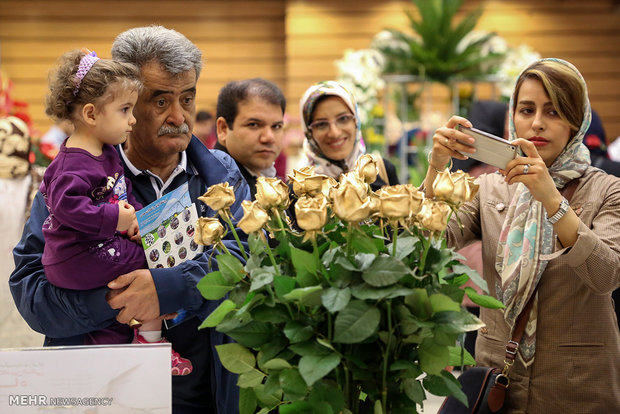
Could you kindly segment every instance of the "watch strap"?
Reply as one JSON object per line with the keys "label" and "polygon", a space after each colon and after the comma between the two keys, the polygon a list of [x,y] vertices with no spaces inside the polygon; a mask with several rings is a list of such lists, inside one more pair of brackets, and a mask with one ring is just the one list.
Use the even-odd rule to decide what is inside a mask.
{"label": "watch strap", "polygon": [[562,200],[559,206],[559,208],[557,212],[552,216],[548,218],[548,220],[551,224],[555,224],[558,221],[563,217],[570,207],[570,205],[568,201],[565,197],[562,197]]}

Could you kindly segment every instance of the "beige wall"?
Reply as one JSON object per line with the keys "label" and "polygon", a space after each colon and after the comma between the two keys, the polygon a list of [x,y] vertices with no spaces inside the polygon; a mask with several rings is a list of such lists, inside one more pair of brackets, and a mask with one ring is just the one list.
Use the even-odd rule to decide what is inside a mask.
{"label": "beige wall", "polygon": [[[50,124],[43,112],[48,70],[61,53],[72,48],[88,47],[107,58],[114,35],[132,26],[157,23],[182,31],[203,50],[206,60],[205,69],[199,82],[198,107],[213,109],[218,90],[229,80],[259,76],[272,80],[284,89],[289,102],[289,113],[297,117],[299,96],[311,83],[334,77],[336,73],[333,62],[342,56],[345,48],[365,48],[374,34],[386,27],[405,29],[407,21],[403,10],[412,6],[406,0],[219,0],[134,0],[130,1],[26,0],[0,0],[0,63],[15,84],[14,98],[28,101],[35,125],[44,130]],[[615,0],[465,0],[464,11],[482,5],[485,11],[477,29],[495,31],[513,45],[525,42],[543,55],[564,58],[576,64],[588,82],[592,104],[602,117],[609,137],[620,136],[620,9]]]}

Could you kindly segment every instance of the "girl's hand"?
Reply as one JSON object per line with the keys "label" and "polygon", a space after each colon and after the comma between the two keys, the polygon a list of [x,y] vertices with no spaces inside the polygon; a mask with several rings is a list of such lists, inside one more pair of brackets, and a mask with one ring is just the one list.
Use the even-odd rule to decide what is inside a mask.
{"label": "girl's hand", "polygon": [[141,236],[139,230],[138,222],[136,218],[130,226],[127,231],[127,235],[130,239],[131,240],[139,244],[141,244]]}
{"label": "girl's hand", "polygon": [[520,138],[511,142],[519,146],[526,156],[524,157],[518,157],[508,163],[506,170],[500,170],[501,174],[505,175],[505,182],[512,184],[521,182],[526,186],[535,200],[542,202],[547,210],[555,211],[561,200],[561,195],[557,189],[545,163],[538,153],[534,144],[527,140]]}
{"label": "girl's hand", "polygon": [[125,201],[121,199],[118,203],[119,213],[118,221],[116,230],[120,231],[124,231],[128,230],[136,219],[134,207]]}
{"label": "girl's hand", "polygon": [[430,166],[436,170],[443,170],[445,166],[451,158],[455,158],[463,160],[469,158],[458,151],[464,151],[472,153],[476,150],[473,148],[460,142],[473,143],[474,139],[468,135],[455,129],[456,124],[471,128],[472,124],[467,119],[459,116],[452,116],[445,125],[437,129],[433,137],[433,143],[432,154],[430,160]]}

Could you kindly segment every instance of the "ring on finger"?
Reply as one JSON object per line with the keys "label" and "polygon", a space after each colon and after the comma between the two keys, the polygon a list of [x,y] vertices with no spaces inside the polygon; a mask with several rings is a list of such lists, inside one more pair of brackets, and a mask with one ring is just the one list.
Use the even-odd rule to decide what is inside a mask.
{"label": "ring on finger", "polygon": [[528,174],[530,166],[530,164],[526,164],[524,165],[523,174]]}
{"label": "ring on finger", "polygon": [[445,138],[445,140],[444,145],[447,146],[448,146],[448,145],[450,141],[450,140],[449,138]]}

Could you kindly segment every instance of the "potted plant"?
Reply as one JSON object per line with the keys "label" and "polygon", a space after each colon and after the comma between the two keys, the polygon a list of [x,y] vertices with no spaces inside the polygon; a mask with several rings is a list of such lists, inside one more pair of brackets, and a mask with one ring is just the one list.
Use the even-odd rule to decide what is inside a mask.
{"label": "potted plant", "polygon": [[[462,285],[470,278],[485,289],[485,283],[476,272],[458,262],[460,256],[446,246],[442,234],[450,214],[476,193],[477,187],[466,173],[444,171],[433,184],[437,199],[428,199],[413,185],[385,187],[375,193],[368,188],[377,176],[376,158],[365,154],[359,159],[355,170],[343,175],[338,183],[330,177],[314,174],[312,167],[296,170],[290,179],[297,199],[294,208],[298,229],[291,227],[284,212],[289,205],[289,187],[278,179],[258,178],[256,202],[243,201],[244,215],[237,225],[249,235],[249,255],[245,264],[227,252],[220,240],[225,231],[234,231],[227,209],[234,201],[234,193],[225,185],[214,186],[201,198],[229,223],[226,229],[216,218],[199,220],[195,239],[202,244],[213,244],[221,250],[217,257],[219,269],[206,275],[197,286],[206,299],[220,299],[229,296],[203,322],[202,327],[214,327],[237,341],[215,347],[224,366],[239,376],[241,414],[274,412],[285,413],[410,413],[423,404],[427,391],[437,395],[453,395],[466,402],[458,382],[447,368],[451,365],[474,364],[473,358],[457,343],[459,335],[482,326],[482,322],[460,305],[465,294],[483,307],[502,307],[498,301]],[[273,249],[265,236],[266,231],[278,241]]]}
{"label": "potted plant", "polygon": [[455,17],[464,0],[412,0],[419,13],[419,18],[414,17],[409,11],[405,12],[408,17],[411,33],[393,29],[383,31],[376,35],[372,46],[382,52],[386,60],[384,73],[414,75],[434,81],[446,83],[455,78],[473,79],[493,73],[501,62],[504,56],[502,49],[493,48],[490,44],[496,36],[495,32],[476,35],[472,31],[482,13],[481,8],[469,12],[457,23]]}

